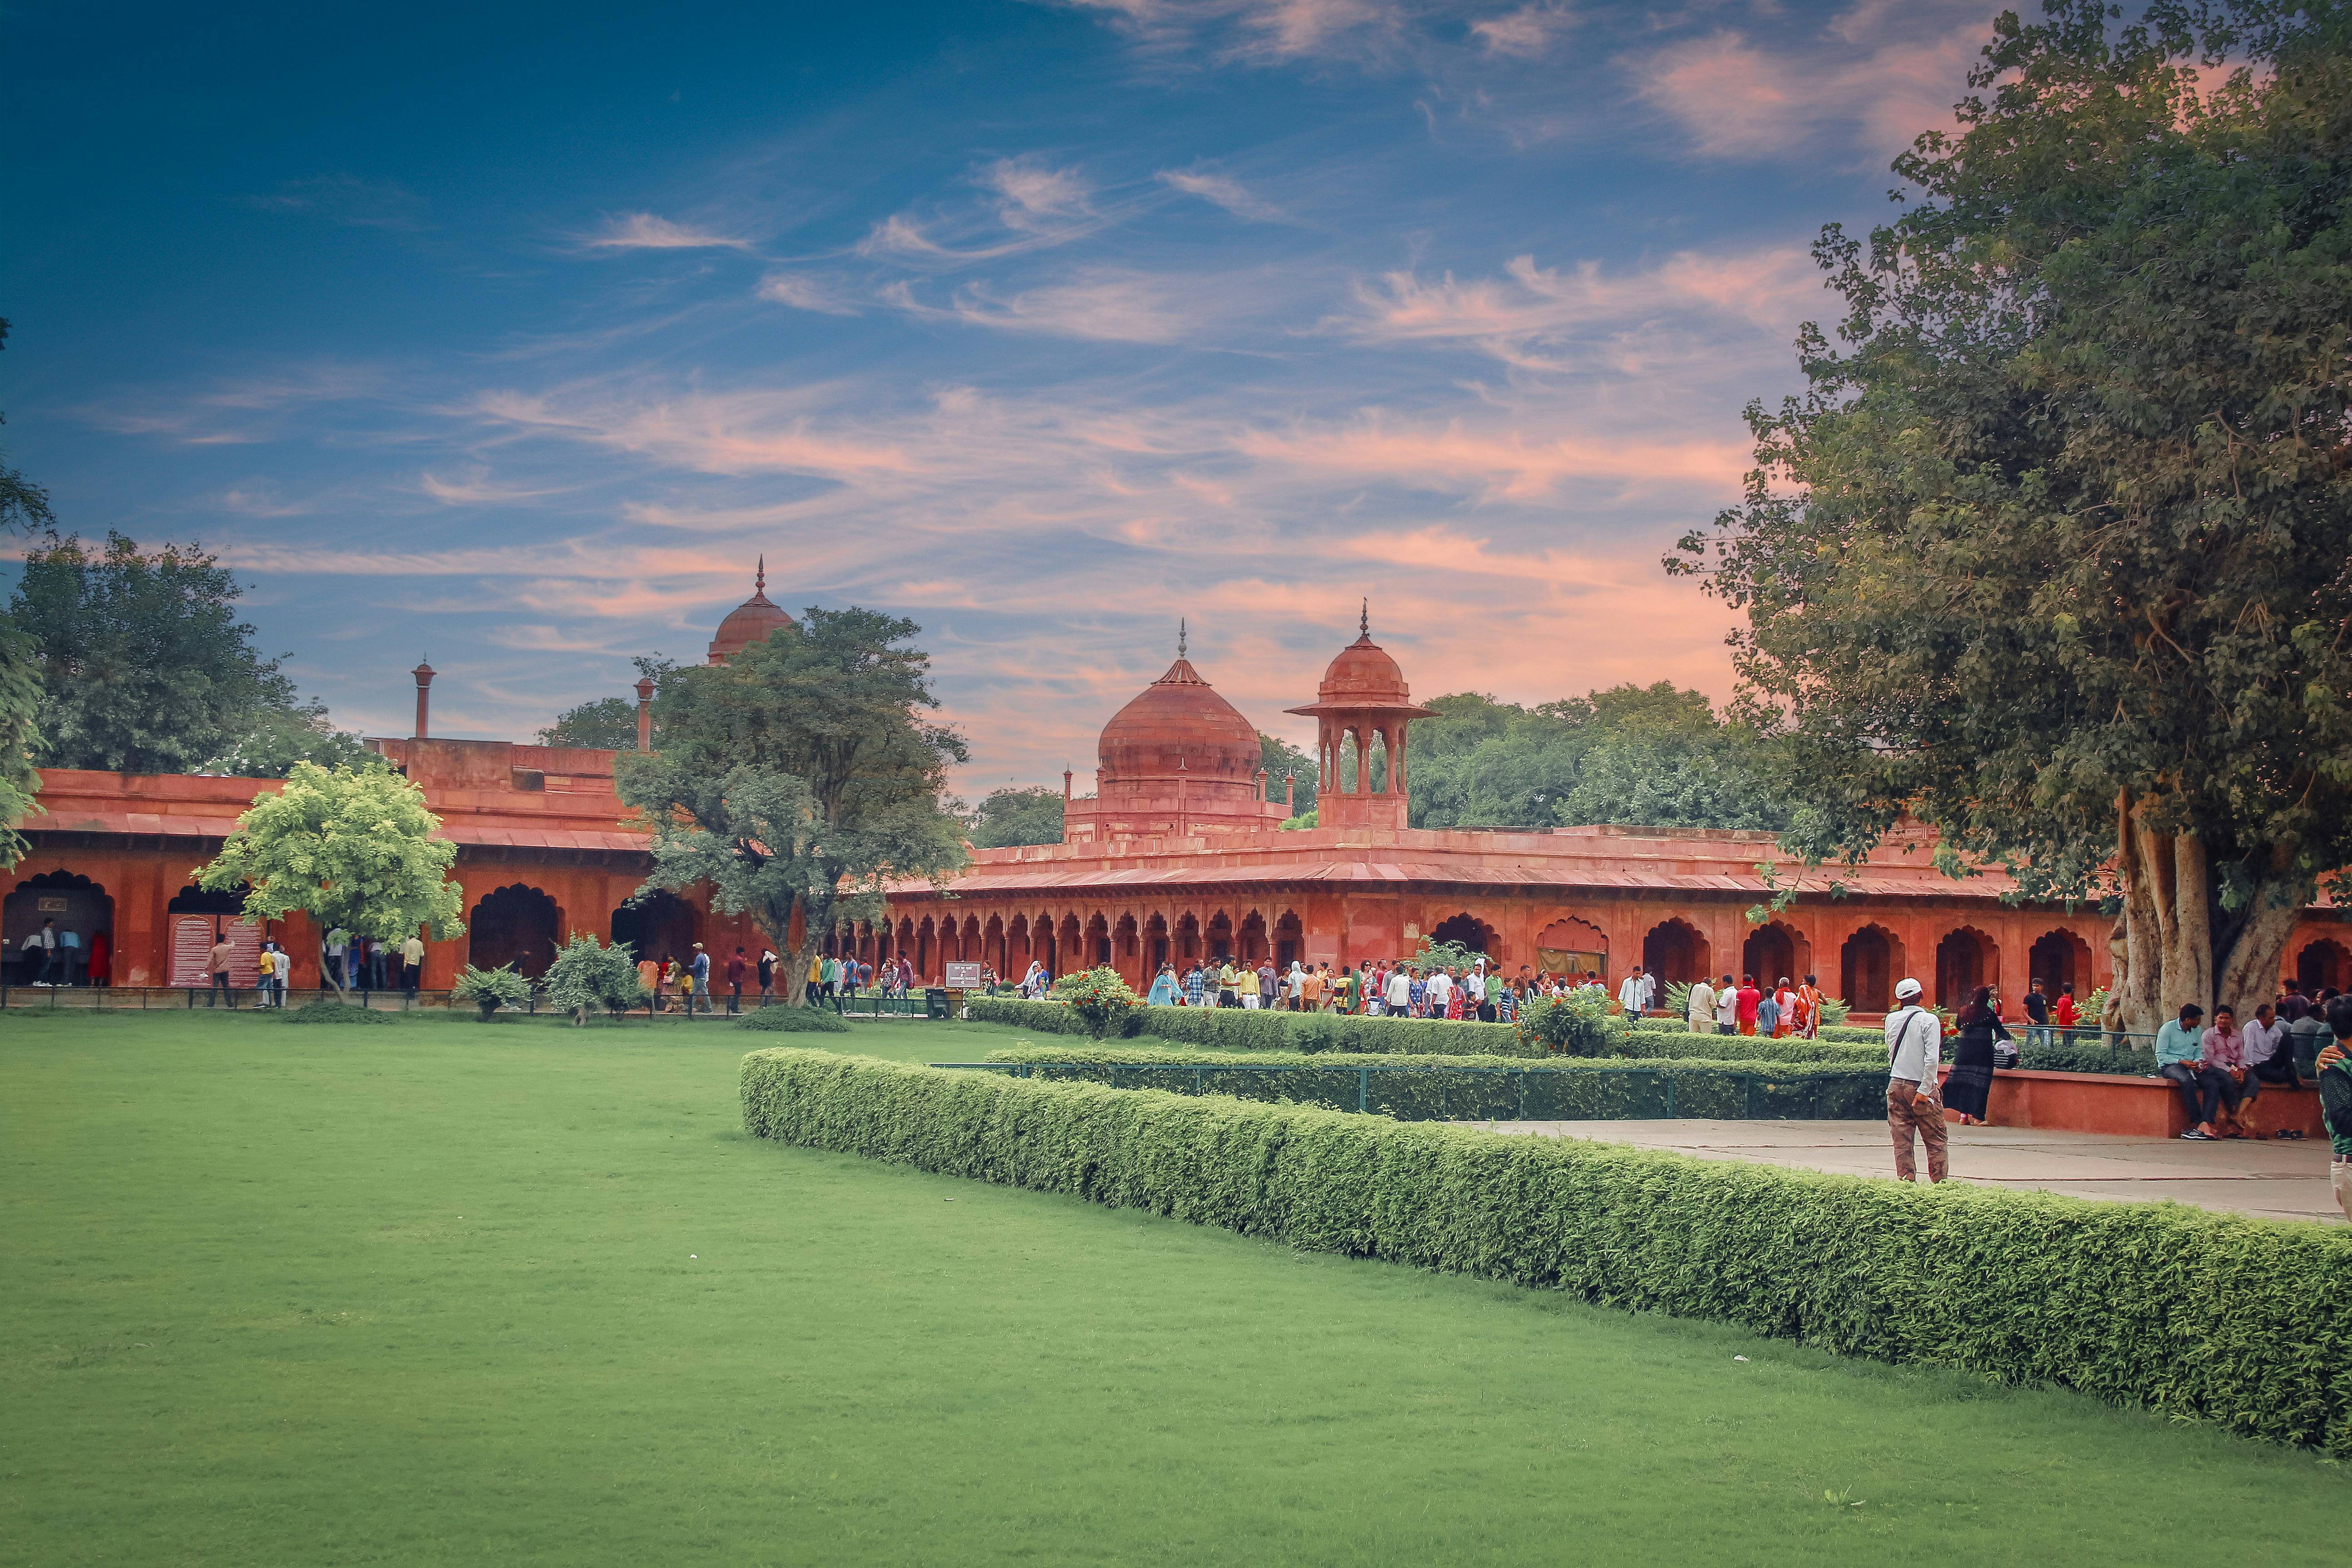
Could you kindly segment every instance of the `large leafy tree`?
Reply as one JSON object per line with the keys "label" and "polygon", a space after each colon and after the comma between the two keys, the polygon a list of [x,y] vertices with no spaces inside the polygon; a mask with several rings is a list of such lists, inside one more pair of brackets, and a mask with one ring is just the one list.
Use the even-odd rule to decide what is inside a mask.
{"label": "large leafy tree", "polygon": [[[448,878],[457,846],[435,836],[440,820],[426,808],[422,789],[381,763],[329,771],[306,762],[295,763],[282,789],[257,796],[214,861],[197,871],[197,885],[211,890],[231,890],[247,885],[242,913],[247,921],[279,919],[298,910],[309,914],[323,931],[338,927],[383,942],[402,941],[428,925],[444,940],[461,931],[462,892]],[[331,982],[342,994],[342,976],[330,972]]]}
{"label": "large leafy tree", "polygon": [[[0,617],[0,869],[11,868],[22,858],[26,844],[15,826],[40,809],[35,800],[39,780],[34,763],[41,689],[33,640],[8,617]],[[29,533],[50,527],[53,521],[46,491],[17,470],[0,462],[0,536]],[[9,324],[0,318],[0,348],[5,348]]]}
{"label": "large leafy tree", "polygon": [[100,551],[54,534],[29,552],[8,612],[11,621],[32,640],[42,692],[37,759],[42,765],[144,773],[194,771],[238,758],[282,775],[295,760],[354,761],[350,737],[338,738],[315,704],[305,706],[278,662],[256,652],[251,625],[237,620],[235,602],[243,592],[232,574],[199,547],[167,544],[151,552],[115,531]]}
{"label": "large leafy tree", "polygon": [[1745,726],[1721,721],[1705,694],[1660,682],[1648,687],[1626,685],[1527,709],[1471,692],[1433,699],[1436,717],[1417,721],[1408,734],[1412,822],[1420,826],[1567,826],[1589,824],[1777,829],[1788,823],[1788,809],[1759,775],[1759,738]]}
{"label": "large leafy tree", "polygon": [[1820,860],[1856,857],[1914,816],[1932,829],[1949,869],[2006,865],[2029,896],[2105,899],[2118,914],[2116,1016],[2143,1030],[2184,1003],[2245,1005],[2271,994],[2292,925],[2318,884],[2352,860],[2352,34],[2345,5],[2158,4],[2131,27],[2095,0],[2053,0],[2036,26],[2002,16],[1950,135],[1924,135],[1896,165],[1920,197],[1864,243],[1830,227],[1816,250],[1848,310],[1835,335],[1807,328],[1798,346],[1810,391],[1774,412],[1750,409],[1759,456],[1747,500],[1668,564],[1710,573],[1713,590],[1748,613],[1734,653],[1753,699],[1784,725],[1790,776],[1807,800],[1788,841]]}
{"label": "large leafy tree", "polygon": [[932,721],[928,656],[905,645],[919,629],[913,622],[862,609],[812,610],[722,665],[674,669],[663,679],[655,710],[664,742],[656,752],[625,754],[615,766],[618,793],[651,826],[654,869],[646,886],[678,889],[707,883],[719,911],[750,913],[789,963],[783,967],[791,1003],[803,1001],[806,969],[827,934],[844,921],[878,917],[887,880],[943,878],[965,862],[962,822],[940,805],[947,766],[966,757],[964,743],[951,729]]}
{"label": "large leafy tree", "polygon": [[1296,791],[1290,795],[1296,813],[1304,814],[1316,808],[1319,779],[1316,759],[1293,744],[1261,731],[1261,765],[1267,774],[1268,799],[1283,801],[1287,788]]}
{"label": "large leafy tree", "polygon": [[1064,802],[1060,791],[1038,786],[1007,787],[990,792],[971,813],[969,841],[975,847],[991,848],[1061,843],[1065,831]]}

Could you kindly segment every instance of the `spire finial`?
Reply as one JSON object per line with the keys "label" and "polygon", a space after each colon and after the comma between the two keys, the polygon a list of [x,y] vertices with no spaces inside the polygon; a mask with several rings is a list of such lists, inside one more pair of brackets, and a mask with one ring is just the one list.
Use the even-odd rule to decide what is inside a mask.
{"label": "spire finial", "polygon": [[1185,618],[1180,616],[1180,631],[1178,651],[1180,660],[1187,656],[1188,633],[1188,626]]}
{"label": "spire finial", "polygon": [[755,594],[764,594],[764,552],[759,558],[755,580]]}
{"label": "spire finial", "polygon": [[1362,601],[1360,616],[1360,636],[1369,638],[1369,603],[1367,595]]}

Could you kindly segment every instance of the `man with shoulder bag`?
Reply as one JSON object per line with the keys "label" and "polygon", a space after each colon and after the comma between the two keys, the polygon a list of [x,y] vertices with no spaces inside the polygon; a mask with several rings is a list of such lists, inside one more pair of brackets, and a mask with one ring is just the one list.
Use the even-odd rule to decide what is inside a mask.
{"label": "man with shoulder bag", "polygon": [[1919,981],[1906,977],[1898,983],[1894,993],[1899,1006],[1886,1016],[1885,1027],[1890,1059],[1890,1075],[1887,1092],[1887,1120],[1894,1144],[1897,1180],[1913,1183],[1916,1178],[1915,1139],[1926,1145],[1929,1184],[1941,1184],[1948,1174],[1948,1137],[1938,1089],[1937,1069],[1941,1056],[1942,1032],[1939,1017],[1918,1004],[1922,990]]}

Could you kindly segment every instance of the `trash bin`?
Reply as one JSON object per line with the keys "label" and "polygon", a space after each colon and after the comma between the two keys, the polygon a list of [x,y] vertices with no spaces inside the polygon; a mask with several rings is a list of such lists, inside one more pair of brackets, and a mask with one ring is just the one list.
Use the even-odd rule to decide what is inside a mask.
{"label": "trash bin", "polygon": [[928,987],[925,992],[926,1008],[926,1018],[937,1020],[948,1020],[950,1016],[948,990],[943,987]]}

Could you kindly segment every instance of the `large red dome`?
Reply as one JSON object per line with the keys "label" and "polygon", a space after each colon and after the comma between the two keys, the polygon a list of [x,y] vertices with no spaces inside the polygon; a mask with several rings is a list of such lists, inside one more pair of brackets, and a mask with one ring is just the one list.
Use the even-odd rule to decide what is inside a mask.
{"label": "large red dome", "polygon": [[748,646],[765,641],[777,627],[794,624],[793,618],[764,595],[764,556],[761,558],[756,576],[754,595],[723,618],[709,648],[709,662],[713,665],[723,664]]}
{"label": "large red dome", "polygon": [[1192,780],[1253,781],[1261,765],[1261,747],[1255,726],[1206,682],[1181,656],[1166,673],[1122,708],[1104,727],[1098,743],[1098,761],[1106,782],[1176,778],[1180,769]]}

